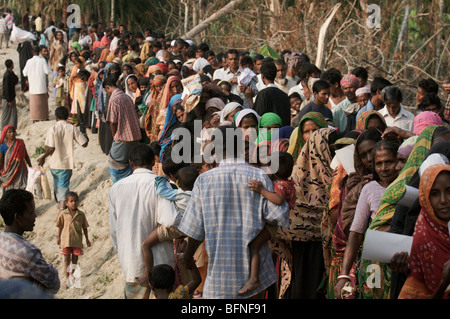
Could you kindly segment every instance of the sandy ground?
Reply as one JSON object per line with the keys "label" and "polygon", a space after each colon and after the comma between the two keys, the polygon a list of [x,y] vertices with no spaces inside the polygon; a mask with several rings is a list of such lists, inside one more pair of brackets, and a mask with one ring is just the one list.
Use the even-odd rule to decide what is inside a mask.
{"label": "sandy ground", "polygon": [[[109,229],[108,192],[112,184],[107,165],[107,156],[102,152],[98,143],[98,136],[88,129],[89,143],[88,148],[83,148],[75,143],[75,167],[71,180],[70,189],[80,194],[80,209],[85,212],[90,227],[88,228],[89,236],[92,246],[88,247],[84,244],[84,255],[80,256],[78,265],[81,277],[79,283],[80,288],[65,289],[64,263],[57,244],[57,228],[54,223],[58,213],[54,200],[35,199],[37,218],[34,230],[25,234],[26,238],[41,249],[44,258],[58,269],[62,289],[54,296],[59,299],[122,299],[124,279],[116,253],[112,246]],[[52,94],[50,94],[50,121],[34,123],[29,119],[28,92],[24,94],[20,89],[20,84],[16,86],[19,118],[17,131],[18,137],[24,140],[33,165],[37,166],[36,148],[43,145],[47,131],[55,122],[54,110],[55,110]],[[4,61],[11,58],[14,62],[14,72],[20,77],[19,58],[17,50],[17,44],[12,44],[8,50],[4,47],[0,51],[1,79],[5,70]],[[51,189],[53,189],[53,182],[47,164],[44,164]]]}

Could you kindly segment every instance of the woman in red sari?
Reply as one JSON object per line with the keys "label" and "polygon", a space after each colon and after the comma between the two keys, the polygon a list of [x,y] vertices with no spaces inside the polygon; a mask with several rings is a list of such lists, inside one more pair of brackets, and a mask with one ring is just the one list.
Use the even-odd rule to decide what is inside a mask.
{"label": "woman in red sari", "polygon": [[23,139],[16,139],[16,130],[13,126],[9,125],[3,128],[0,140],[0,177],[2,184],[3,191],[10,189],[25,189],[27,185],[27,179],[28,175],[27,164],[31,167],[31,162],[29,157]]}
{"label": "woman in red sari", "polygon": [[399,299],[417,299],[440,298],[448,299],[450,295],[447,288],[450,282],[448,271],[444,272],[444,268],[448,268],[450,257],[450,239],[448,225],[450,218],[450,165],[439,164],[428,167],[424,172],[420,179],[419,194],[419,200],[422,208],[416,222],[409,262],[410,272],[408,277],[399,295]]}

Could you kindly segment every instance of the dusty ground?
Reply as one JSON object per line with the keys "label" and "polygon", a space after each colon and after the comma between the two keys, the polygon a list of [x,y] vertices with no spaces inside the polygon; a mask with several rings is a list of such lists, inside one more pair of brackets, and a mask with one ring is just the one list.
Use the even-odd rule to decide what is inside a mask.
{"label": "dusty ground", "polygon": [[[62,287],[55,298],[66,299],[123,299],[123,284],[124,280],[117,256],[112,247],[109,230],[108,192],[112,184],[107,165],[107,156],[103,154],[98,143],[98,136],[87,130],[90,141],[87,149],[75,144],[75,167],[71,180],[70,189],[80,194],[80,209],[85,212],[89,225],[89,235],[92,246],[84,248],[84,255],[80,257],[78,264],[80,269],[80,288],[64,289],[65,284],[63,259],[59,252],[59,248],[56,242],[57,238],[57,229],[54,223],[58,213],[54,199],[50,200],[36,199],[36,212],[38,216],[33,232],[25,234],[28,240],[40,248],[46,260],[58,269]],[[28,100],[28,93],[22,93],[18,84],[17,89],[17,100],[19,116],[18,131],[18,137],[24,140],[33,165],[37,166],[37,156],[33,157],[38,147],[43,145],[47,131],[55,122],[54,109],[54,100],[50,94],[50,121],[34,123],[29,119]],[[5,70],[4,61],[12,58],[15,66],[14,71],[20,77],[19,58],[17,50],[17,44],[12,44],[9,49],[4,48],[0,50],[0,65],[2,76]],[[46,169],[50,186],[53,190],[53,183],[48,167],[44,165]]]}

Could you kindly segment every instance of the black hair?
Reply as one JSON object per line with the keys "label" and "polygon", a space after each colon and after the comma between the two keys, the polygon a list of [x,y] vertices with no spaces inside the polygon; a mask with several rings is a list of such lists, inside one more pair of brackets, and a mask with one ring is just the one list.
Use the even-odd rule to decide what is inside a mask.
{"label": "black hair", "polygon": [[258,120],[255,114],[253,113],[250,113],[246,114],[246,115],[242,117],[241,122],[242,124],[242,120],[247,119],[253,119],[257,122],[255,123],[258,123]]}
{"label": "black hair", "polygon": [[285,66],[286,64],[284,60],[282,59],[275,59],[274,62],[276,65],[280,65]]}
{"label": "black hair", "polygon": [[199,44],[197,48],[197,49],[202,51],[205,52],[210,50],[210,48],[208,44],[204,42],[203,42]]}
{"label": "black hair", "polygon": [[150,147],[151,147],[154,153],[154,155],[159,157],[160,152],[161,150],[161,146],[158,141],[155,141],[150,143]]}
{"label": "black hair", "polygon": [[13,224],[15,214],[22,215],[27,208],[29,203],[33,202],[34,198],[33,194],[25,190],[17,189],[11,189],[5,191],[2,196],[0,200],[0,214],[3,219],[5,224],[9,226]]}
{"label": "black hair", "polygon": [[294,98],[299,98],[301,101],[302,99],[299,93],[298,92],[294,92],[289,95],[289,99]]}
{"label": "black hair", "polygon": [[196,168],[192,166],[187,166],[180,168],[177,173],[177,178],[179,187],[183,190],[186,191],[192,191],[195,182],[199,174]]}
{"label": "black hair", "polygon": [[260,73],[267,79],[272,82],[275,80],[277,74],[277,70],[276,66],[274,62],[265,62],[267,63],[262,63],[260,70]]}
{"label": "black hair", "polygon": [[105,79],[104,79],[103,83],[103,87],[109,86],[116,87],[117,87],[116,80],[117,82],[117,79],[113,77],[109,76]]}
{"label": "black hair", "polygon": [[425,92],[430,93],[438,94],[439,87],[437,83],[432,79],[430,78],[426,78],[428,79],[421,79],[418,84],[418,87],[422,88]]}
{"label": "black hair", "polygon": [[367,81],[368,77],[368,72],[366,68],[362,67],[357,67],[350,72],[357,77],[361,77],[363,80]]}
{"label": "black hair", "polygon": [[256,54],[253,58],[254,63],[255,62],[259,60],[263,60],[264,58],[264,56],[260,54]]}
{"label": "black hair", "polygon": [[309,62],[307,62],[305,61],[302,65],[301,70],[300,68],[299,76],[301,80],[304,80],[311,76],[313,73],[317,73],[321,74],[321,70],[315,65]]}
{"label": "black hair", "polygon": [[450,128],[449,128],[445,126],[438,126],[434,131],[432,139],[432,143],[434,143],[440,139],[442,135],[449,134],[450,132]]}
{"label": "black hair", "polygon": [[381,134],[378,130],[367,130],[363,132],[362,132],[357,139],[355,146],[356,151],[358,150],[358,146],[363,142],[367,140],[372,140],[378,142],[382,139]]}
{"label": "black hair", "polygon": [[386,79],[382,77],[376,77],[372,80],[370,91],[371,89],[371,95],[374,96],[377,94],[377,91],[382,91],[384,87],[392,85],[392,83]]}
{"label": "black hair", "polygon": [[129,159],[131,163],[135,166],[142,167],[147,166],[152,167],[154,163],[154,153],[152,149],[149,145],[145,144],[137,144],[132,146],[130,150]]}
{"label": "black hair", "polygon": [[422,101],[418,106],[419,110],[424,111],[426,110],[426,108],[432,105],[436,105],[439,110],[441,110],[442,106],[440,98],[434,93],[425,93],[427,94],[423,97]]}
{"label": "black hair", "polygon": [[56,108],[55,113],[56,118],[62,120],[67,120],[69,116],[69,112],[67,108],[63,106],[60,106]]}
{"label": "black hair", "polygon": [[13,61],[11,59],[7,59],[5,62],[6,69],[7,68],[9,68],[13,66]]}
{"label": "black hair", "polygon": [[400,145],[396,140],[387,139],[382,139],[376,143],[372,151],[373,157],[373,163],[372,161],[373,168],[373,177],[375,181],[380,181],[380,177],[378,175],[375,170],[375,155],[377,151],[383,150],[387,150],[391,152],[394,156],[396,159],[397,157],[398,149]]}
{"label": "black hair", "polygon": [[156,289],[166,289],[170,291],[172,290],[175,282],[175,272],[173,268],[169,265],[165,264],[160,264],[153,267],[152,268],[149,274],[149,282],[151,286]]}
{"label": "black hair", "polygon": [[242,66],[250,65],[253,66],[254,64],[253,59],[249,56],[245,55],[247,56],[243,56],[240,60],[241,67]]}
{"label": "black hair", "polygon": [[330,88],[330,84],[326,81],[322,80],[317,80],[313,85],[312,91],[314,92],[312,93],[318,93],[323,90],[328,89]]}
{"label": "black hair", "polygon": [[340,87],[340,82],[342,78],[342,74],[338,69],[334,68],[330,68],[322,73],[320,79],[323,80],[327,81],[328,83],[333,84],[338,83]]}
{"label": "black hair", "polygon": [[79,197],[78,193],[77,193],[73,191],[68,191],[66,194],[65,198],[66,200],[70,197],[73,197],[79,199]]}
{"label": "black hair", "polygon": [[383,97],[384,102],[389,101],[396,101],[400,103],[402,102],[402,95],[401,90],[397,87],[393,86],[389,86],[384,88],[384,92]]}
{"label": "black hair", "polygon": [[229,54],[235,54],[239,56],[239,54],[238,50],[234,49],[229,49],[226,53],[225,57],[226,56],[227,58]]}
{"label": "black hair", "polygon": [[278,151],[280,152],[275,152],[271,154],[272,159],[273,158],[278,158],[279,164],[278,170],[276,174],[278,178],[280,178],[284,180],[288,179],[292,174],[293,169],[294,165],[294,161],[292,156],[290,153],[286,152]]}
{"label": "black hair", "polygon": [[171,151],[170,149],[166,149],[163,154],[162,169],[164,173],[168,176],[172,175],[172,176],[176,177],[179,170],[183,167],[187,166],[187,164],[183,162],[179,163],[175,163],[173,160],[172,156]]}

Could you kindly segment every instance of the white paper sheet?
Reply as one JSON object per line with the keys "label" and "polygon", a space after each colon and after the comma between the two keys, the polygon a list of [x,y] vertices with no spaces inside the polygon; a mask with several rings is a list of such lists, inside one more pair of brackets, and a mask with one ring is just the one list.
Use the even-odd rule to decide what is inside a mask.
{"label": "white paper sheet", "polygon": [[365,238],[362,255],[362,259],[389,263],[396,252],[407,252],[410,254],[412,243],[413,236],[409,236],[386,232],[368,229],[366,233]]}
{"label": "white paper sheet", "polygon": [[354,166],[354,157],[355,145],[351,144],[338,150],[336,150],[336,156],[339,162],[340,162],[347,173],[348,174],[355,172],[356,172]]}

